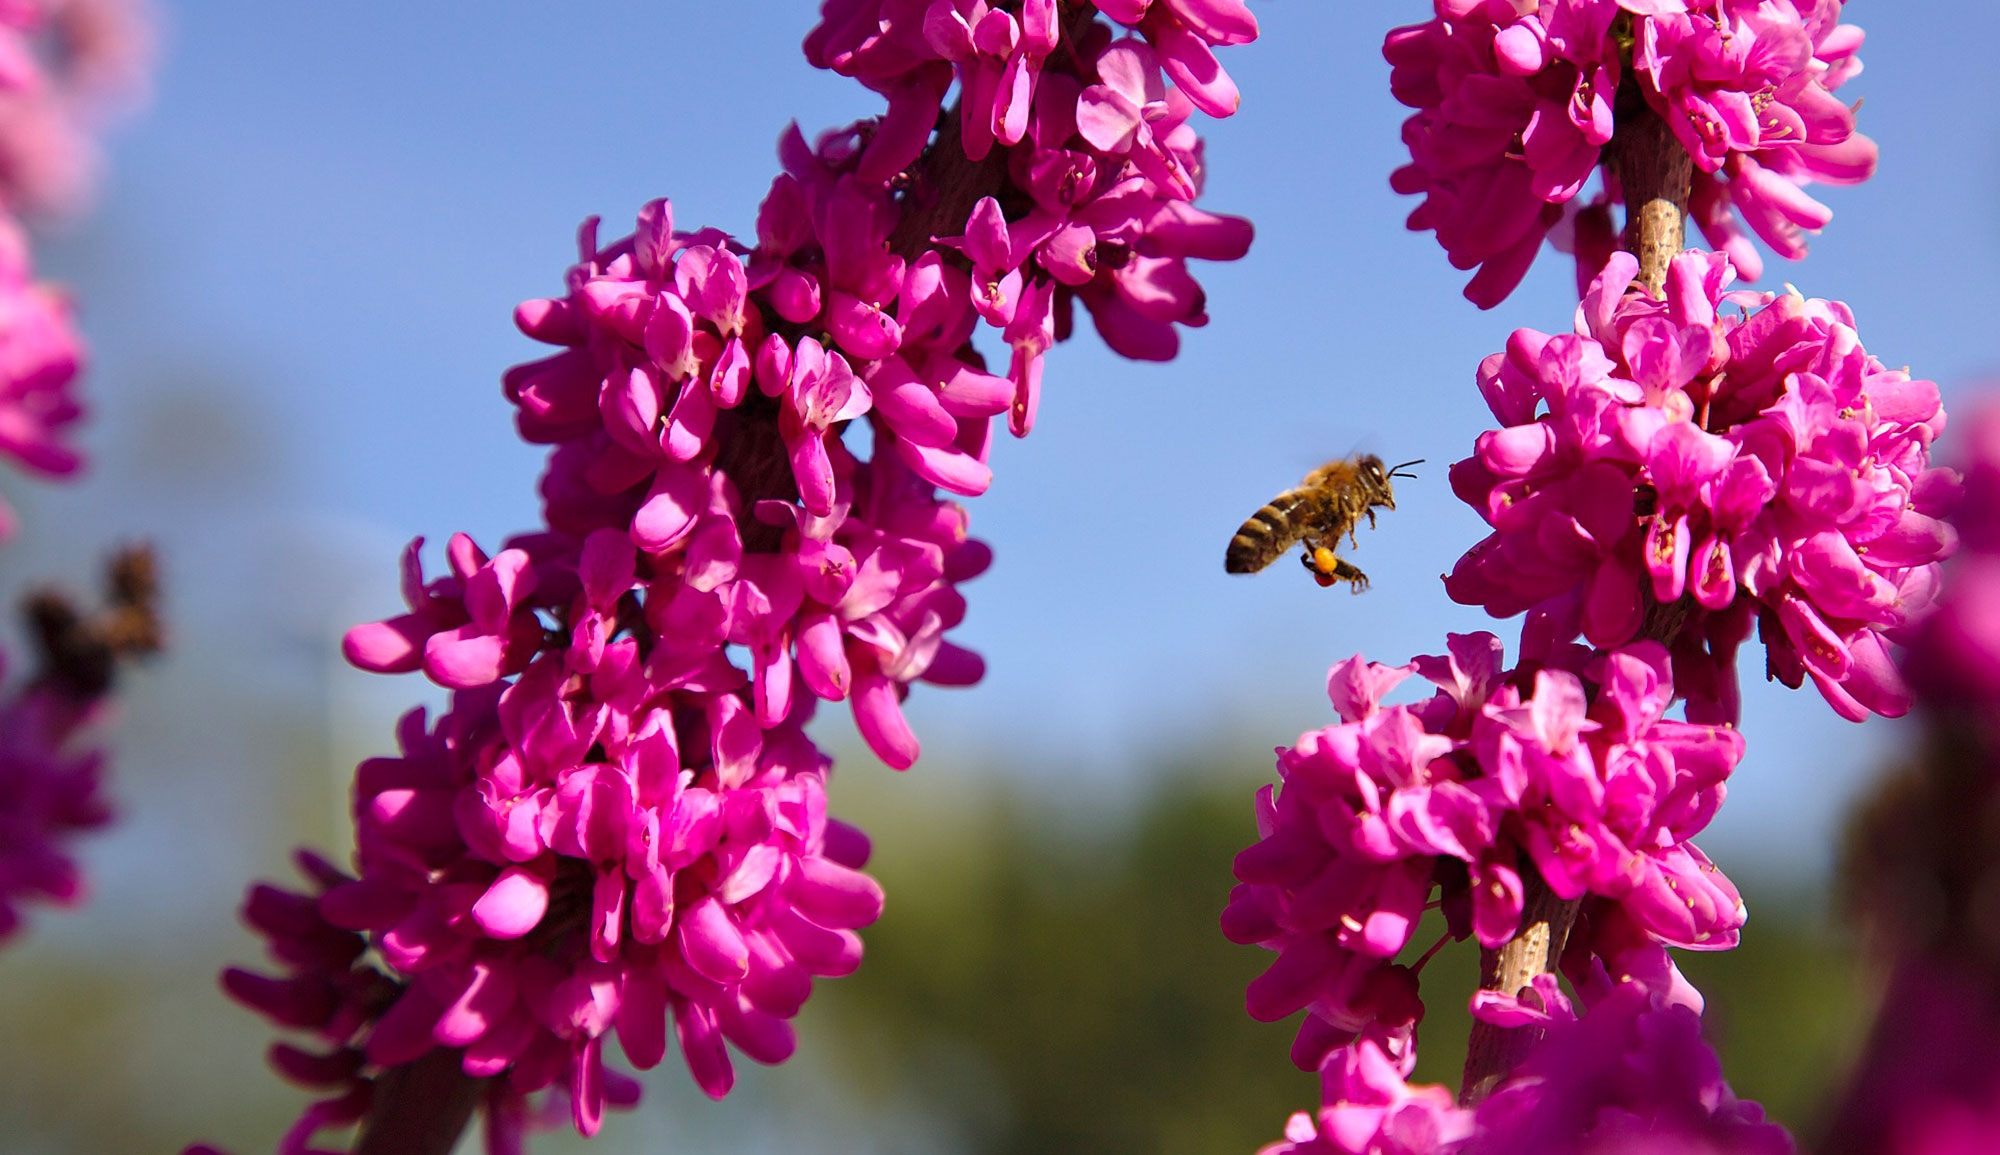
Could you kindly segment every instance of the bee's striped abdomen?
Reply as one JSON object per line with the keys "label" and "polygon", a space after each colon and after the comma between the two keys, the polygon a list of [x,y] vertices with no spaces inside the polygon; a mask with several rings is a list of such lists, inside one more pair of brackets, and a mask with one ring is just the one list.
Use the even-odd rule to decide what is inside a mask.
{"label": "bee's striped abdomen", "polygon": [[1279,495],[1244,522],[1232,539],[1225,554],[1225,571],[1232,574],[1254,573],[1267,567],[1300,538],[1301,532],[1295,525],[1292,515],[1303,498],[1302,491],[1295,489]]}

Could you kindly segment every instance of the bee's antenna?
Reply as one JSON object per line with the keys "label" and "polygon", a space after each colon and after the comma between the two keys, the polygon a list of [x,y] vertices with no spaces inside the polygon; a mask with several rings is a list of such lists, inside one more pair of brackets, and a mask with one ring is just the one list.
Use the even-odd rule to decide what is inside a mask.
{"label": "bee's antenna", "polygon": [[1399,472],[1411,466],[1425,463],[1425,459],[1418,459],[1411,461],[1399,464],[1393,467],[1386,476],[1392,477],[1402,476],[1414,479],[1416,475],[1412,474],[1403,474]]}

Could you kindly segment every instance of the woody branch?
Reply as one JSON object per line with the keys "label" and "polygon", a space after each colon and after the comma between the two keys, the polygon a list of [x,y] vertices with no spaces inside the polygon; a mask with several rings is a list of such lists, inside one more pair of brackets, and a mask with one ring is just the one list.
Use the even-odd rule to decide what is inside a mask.
{"label": "woody branch", "polygon": [[[1647,104],[1630,79],[1619,94],[1617,130],[1610,147],[1611,164],[1623,190],[1628,213],[1621,246],[1639,258],[1640,270],[1636,282],[1655,296],[1661,294],[1672,259],[1683,250],[1693,160],[1674,137],[1668,124]],[[1581,903],[1557,897],[1524,856],[1518,865],[1525,885],[1521,930],[1509,943],[1481,952],[1481,990],[1518,996],[1537,976],[1555,971]],[[1506,1028],[1476,1021],[1470,1037],[1459,1100],[1468,1106],[1480,1102],[1518,1065],[1542,1035],[1536,1027]],[[1670,645],[1683,615],[1672,607],[1650,606],[1646,621],[1646,636]]]}

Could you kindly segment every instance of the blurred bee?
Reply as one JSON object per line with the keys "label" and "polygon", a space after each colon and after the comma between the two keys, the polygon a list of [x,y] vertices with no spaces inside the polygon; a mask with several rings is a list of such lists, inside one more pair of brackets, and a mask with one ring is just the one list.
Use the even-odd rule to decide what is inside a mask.
{"label": "blurred bee", "polygon": [[1420,459],[1386,469],[1380,458],[1370,454],[1331,461],[1310,472],[1300,485],[1277,496],[1246,520],[1231,540],[1225,555],[1225,570],[1232,574],[1254,573],[1266,568],[1296,542],[1304,542],[1302,562],[1322,588],[1343,580],[1350,582],[1355,593],[1363,592],[1370,585],[1364,572],[1334,553],[1339,540],[1345,535],[1352,546],[1358,522],[1364,514],[1373,529],[1376,506],[1395,510],[1392,478],[1415,476],[1400,471],[1424,462]]}

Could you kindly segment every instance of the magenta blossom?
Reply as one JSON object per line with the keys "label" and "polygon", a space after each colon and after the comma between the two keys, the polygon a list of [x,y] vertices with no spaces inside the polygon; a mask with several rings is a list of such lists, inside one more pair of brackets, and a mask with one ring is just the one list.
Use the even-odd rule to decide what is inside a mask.
{"label": "magenta blossom", "polygon": [[1736,1097],[1722,1077],[1719,1060],[1701,1037],[1699,1016],[1686,1007],[1664,1003],[1640,984],[1620,984],[1576,1020],[1559,1011],[1551,1017],[1549,1035],[1501,1087],[1478,1107],[1474,1137],[1462,1150],[1469,1155],[1538,1155],[1557,1152],[1581,1155],[1658,1155],[1694,1151],[1722,1155],[1790,1155],[1794,1144],[1782,1128],[1765,1121],[1760,1105]]}
{"label": "magenta blossom", "polygon": [[1510,4],[1496,6],[1439,0],[1437,20],[1391,31],[1383,49],[1392,67],[1391,90],[1399,101],[1418,110],[1402,128],[1412,160],[1391,178],[1397,191],[1426,197],[1408,220],[1411,230],[1435,232],[1455,268],[1480,270],[1465,290],[1467,297],[1484,308],[1502,301],[1521,280],[1549,230],[1594,171],[1612,132],[1612,102],[1620,81],[1620,57],[1608,36],[1614,5],[1558,0],[1517,19]]}
{"label": "magenta blossom", "polygon": [[1588,999],[1581,1019],[1552,976],[1544,975],[1521,998],[1500,998],[1483,991],[1481,1017],[1510,1026],[1533,1025],[1548,1033],[1521,1066],[1475,1109],[1459,1107],[1447,1088],[1407,1084],[1415,1056],[1398,1057],[1373,1031],[1329,1053],[1320,1065],[1324,1104],[1316,1114],[1296,1113],[1288,1123],[1285,1141],[1262,1148],[1258,1155],[1666,1155],[1691,1151],[1717,1155],[1791,1155],[1792,1141],[1782,1128],[1766,1122],[1758,1104],[1738,1099],[1722,1078],[1718,1058],[1702,1039],[1698,1010],[1675,1002],[1645,982],[1620,980]]}
{"label": "magenta blossom", "polygon": [[[1353,659],[1333,667],[1328,691],[1344,722],[1310,734],[1279,754],[1280,788],[1258,795],[1259,842],[1237,857],[1237,886],[1221,922],[1228,938],[1278,951],[1279,958],[1248,990],[1249,1013],[1267,1022],[1309,1008],[1293,1058],[1310,1069],[1329,1049],[1371,1029],[1390,1047],[1407,1045],[1421,1012],[1414,969],[1395,964],[1438,888],[1454,934],[1496,948],[1517,933],[1524,903],[1523,854],[1561,898],[1598,897],[1614,904],[1647,941],[1712,950],[1733,945],[1745,915],[1735,890],[1688,840],[1712,819],[1743,746],[1735,731],[1664,718],[1675,695],[1664,647],[1647,642],[1597,657],[1580,668],[1503,669],[1497,638],[1452,635],[1449,656],[1421,658],[1399,671]],[[1413,671],[1439,688],[1421,706],[1381,706],[1379,697]],[[1615,964],[1634,947],[1604,948]]]}
{"label": "magenta blossom", "polygon": [[76,212],[88,198],[98,161],[95,136],[105,123],[137,101],[146,88],[152,53],[151,22],[140,0],[16,0],[0,23],[0,207],[16,215],[59,216]]}
{"label": "magenta blossom", "polygon": [[[437,727],[426,731],[421,710],[405,718],[402,756],[364,763],[356,786],[359,878],[330,875],[310,918],[330,925],[320,937],[362,931],[398,980],[368,973],[373,995],[341,1017],[339,1032],[283,1001],[346,979],[231,980],[231,992],[289,1025],[313,1028],[358,1051],[343,1070],[382,1069],[414,1063],[439,1047],[460,1049],[468,1077],[500,1076],[513,1094],[562,1087],[580,1132],[595,1132],[604,1103],[630,1099],[622,1082],[604,1069],[604,1041],[615,1033],[630,1063],[644,1070],[662,1060],[671,1034],[702,1089],[719,1098],[734,1081],[725,1040],[759,1062],[781,1062],[794,1047],[788,1020],[807,998],[813,975],[846,974],[860,959],[856,928],[880,913],[881,891],[857,871],[867,842],[824,815],[824,760],[796,730],[765,732],[733,722],[736,698],[688,692],[683,705],[631,717],[602,704],[582,713],[546,693],[557,685],[537,669],[503,692],[463,691]],[[630,678],[631,644],[613,647],[595,679]],[[677,733],[708,731],[703,748],[676,755]],[[305,1134],[335,1120],[323,1104],[301,1122]],[[581,760],[585,746],[603,750],[601,761]]]}
{"label": "magenta blossom", "polygon": [[[223,972],[222,985],[231,997],[269,1018],[280,1027],[313,1035],[317,1050],[282,1042],[271,1045],[269,1062],[288,1081],[328,1096],[311,1104],[275,1146],[278,1155],[322,1155],[312,1141],[322,1130],[346,1128],[364,1118],[375,1103],[380,1066],[374,1034],[397,1029],[404,1005],[420,998],[369,962],[365,936],[330,923],[319,909],[325,893],[355,880],[314,854],[300,851],[296,863],[313,884],[313,893],[303,894],[261,884],[250,889],[241,912],[245,922],[265,940],[269,954],[286,972],[276,977],[236,968]],[[492,1079],[483,1084],[479,1096],[489,1152],[520,1152],[526,1127],[549,1112],[549,1104],[533,1108],[515,1079]],[[606,1069],[600,1093],[606,1103],[622,1108],[637,1103],[640,1087],[631,1077]],[[567,1083],[540,1097],[553,1101],[569,1095]],[[183,1155],[216,1155],[216,1148],[195,1145]]]}
{"label": "magenta blossom", "polygon": [[[1436,0],[1434,20],[1390,32],[1384,46],[1396,99],[1416,110],[1402,130],[1412,160],[1391,178],[1396,191],[1425,197],[1408,221],[1412,230],[1434,232],[1456,268],[1479,270],[1466,289],[1467,298],[1488,309],[1510,294],[1599,165],[1612,136],[1618,91],[1630,87],[1665,118],[1697,162],[1692,211],[1711,243],[1725,250],[1746,276],[1760,276],[1761,261],[1737,228],[1732,209],[1779,254],[1795,260],[1805,254],[1804,234],[1823,228],[1832,214],[1801,191],[1810,182],[1853,184],[1873,175],[1876,146],[1855,131],[1853,112],[1831,93],[1859,70],[1860,29],[1838,23],[1843,0]],[[1611,199],[1620,196],[1615,178],[1606,177]]]}
{"label": "magenta blossom", "polygon": [[[21,468],[45,477],[70,477],[82,467],[82,457],[66,438],[85,412],[74,391],[85,353],[73,327],[67,298],[58,290],[33,280],[26,239],[14,224],[0,218],[0,454]],[[12,514],[0,506],[0,537],[12,531]]]}
{"label": "magenta blossom", "polygon": [[[1188,117],[1231,92],[1207,48],[1255,35],[1241,3],[1177,0],[1135,9],[1139,35],[1122,39],[1078,5],[948,0],[829,0],[805,48],[813,61],[862,80],[889,100],[884,116],[809,140],[794,126],[748,245],[712,229],[678,231],[665,199],[644,206],[630,235],[605,243],[587,220],[560,295],[520,306],[516,325],[554,351],[502,377],[522,438],[551,448],[540,486],[544,523],[485,552],[463,534],[448,543],[445,574],[427,579],[414,544],[404,560],[404,613],[349,631],[344,652],[362,669],[422,673],[454,693],[437,724],[406,718],[401,756],[365,762],[355,777],[356,878],[331,884],[316,910],[332,926],[360,934],[400,993],[350,1045],[370,1073],[423,1065],[527,1093],[562,1087],[580,1132],[594,1132],[609,1096],[604,1051],[613,1039],[639,1069],[662,1062],[671,1038],[699,1086],[719,1098],[733,1084],[732,1052],[774,1064],[793,1052],[792,1021],[818,979],[852,971],[883,895],[863,873],[867,839],[826,816],[827,759],[804,731],[820,701],[847,702],[863,740],[890,767],[910,768],[921,749],[901,706],[913,684],[969,685],[984,673],[981,658],[950,640],[968,611],[959,587],[991,562],[957,501],[988,489],[995,417],[1025,435],[1035,419],[1045,354],[1069,333],[1079,298],[1118,351],[1161,358],[1207,311],[1187,260],[1239,258],[1251,239],[1247,222],[1196,211],[1202,147]],[[942,207],[961,177],[988,185],[969,207]],[[952,83],[960,84],[959,124],[931,135]]]}
{"label": "magenta blossom", "polygon": [[1962,425],[1955,424],[1959,468],[1963,471],[1963,498],[1951,519],[1964,548],[1944,570],[1945,578],[1935,612],[1920,625],[1904,657],[1903,669],[1924,702],[1989,724],[2000,697],[2000,408],[1990,398],[1982,402]]}
{"label": "magenta blossom", "polygon": [[1481,435],[1475,456],[1452,467],[1453,488],[1495,531],[1463,557],[1446,582],[1452,599],[1503,616],[1530,611],[1530,635],[1540,646],[1581,636],[1600,648],[1623,644],[1640,633],[1650,606],[1677,607],[1676,679],[1690,690],[1703,718],[1735,719],[1733,657],[1754,608],[1772,676],[1794,687],[1809,677],[1844,718],[1902,714],[1910,699],[1887,649],[1929,604],[1954,534],[1940,519],[1957,489],[1951,473],[1930,465],[1930,445],[1945,423],[1936,385],[1885,367],[1861,347],[1848,308],[1836,302],[1730,292],[1731,269],[1720,255],[1695,252],[1675,259],[1663,301],[1627,288],[1637,264],[1629,255],[1614,256],[1578,311],[1576,334],[1553,336],[1523,329],[1481,367],[1480,386],[1503,429]]}
{"label": "magenta blossom", "polygon": [[[1165,361],[1179,348],[1176,327],[1205,324],[1205,298],[1187,268],[1187,259],[1240,259],[1251,241],[1248,222],[1192,209],[1201,183],[1201,144],[1188,118],[1197,110],[1224,116],[1236,106],[1235,87],[1216,64],[1210,47],[1254,40],[1257,25],[1240,0],[1140,0],[1099,6],[1138,34],[1117,39],[1101,21],[1060,22],[1060,6],[1031,2],[1016,12],[973,0],[855,0],[825,4],[822,22],[806,40],[809,59],[884,91],[892,104],[878,131],[853,142],[846,164],[865,181],[885,180],[913,161],[944,95],[933,68],[955,68],[961,84],[962,135],[970,156],[1010,145],[1008,176],[1034,207],[1011,221],[1001,215],[998,198],[981,201],[962,230],[945,241],[973,262],[972,302],[983,320],[1000,330],[1011,354],[1007,377],[1015,388],[1008,419],[1017,436],[1033,426],[1044,352],[1070,333],[1072,305],[1081,299],[1107,343],[1124,356]],[[785,259],[810,256],[797,226],[768,230],[760,219],[760,241],[778,241]],[[804,320],[817,305],[794,283],[788,319]],[[792,164],[802,187],[824,181]],[[775,262],[753,258],[753,267],[779,276]],[[1047,66],[1059,52],[1070,58],[1066,69]]]}
{"label": "magenta blossom", "polygon": [[[1013,146],[1047,58],[1061,45],[1063,7],[1054,0],[1034,0],[1008,7],[979,0],[823,0],[821,21],[805,39],[806,57],[816,66],[857,78],[889,99],[885,128],[900,140],[923,138],[913,127],[925,107],[934,118],[954,71],[960,86],[968,156],[983,157],[994,142]],[[1205,113],[1221,118],[1233,114],[1241,102],[1237,87],[1215,57],[1213,48],[1250,43],[1258,37],[1258,25],[1244,0],[1100,0],[1094,10],[1139,33],[1157,54],[1169,78]],[[900,143],[884,155],[915,151]]]}
{"label": "magenta blossom", "polygon": [[1026,0],[1017,14],[979,0],[934,0],[924,15],[925,36],[932,50],[955,66],[960,87],[962,136],[968,158],[983,159],[995,143],[1013,147],[1024,138],[1041,68],[1059,41],[1057,0]]}
{"label": "magenta blossom", "polygon": [[81,700],[58,684],[42,681],[16,692],[0,709],[0,945],[23,928],[22,905],[35,901],[70,907],[85,901],[86,886],[69,844],[79,833],[104,826],[112,817],[102,792],[103,754],[76,742],[76,735],[102,712],[97,700]]}
{"label": "magenta blossom", "polygon": [[1105,0],[1096,7],[1111,18],[1140,31],[1154,47],[1169,78],[1206,114],[1221,117],[1233,114],[1240,103],[1238,89],[1214,57],[1213,47],[1250,43],[1258,36],[1258,25],[1244,0]]}
{"label": "magenta blossom", "polygon": [[[911,680],[960,685],[978,679],[978,659],[941,639],[965,612],[953,585],[984,570],[985,548],[969,539],[963,510],[937,497],[936,486],[977,494],[991,480],[984,461],[990,418],[1007,407],[1014,388],[960,356],[974,316],[966,280],[931,257],[908,267],[886,253],[879,223],[801,256],[815,219],[875,221],[880,207],[849,175],[830,176],[807,159],[773,187],[759,231],[765,242],[745,267],[727,248],[672,234],[667,203],[648,205],[638,232],[577,266],[569,299],[524,304],[518,315],[525,331],[570,348],[508,374],[524,435],[561,444],[543,484],[550,527],[573,539],[622,526],[652,584],[653,628],[676,635],[675,647],[747,645],[759,721],[774,726],[789,713],[795,682],[827,701],[851,700],[863,732],[883,759],[906,768],[917,754],[898,706]],[[349,655],[369,669],[424,669],[445,686],[469,686],[451,664],[492,677],[517,674],[540,644],[535,614],[567,606],[578,577],[519,548],[454,566],[452,584],[410,594],[412,613],[349,634]],[[799,504],[770,500],[773,481],[723,457],[715,438],[766,413],[775,408],[772,448],[787,465],[775,484]],[[760,304],[782,316],[807,301],[836,344],[764,331]],[[840,440],[844,425],[865,416],[877,431],[875,460],[857,461]],[[767,490],[751,509],[742,491],[746,479]],[[593,611],[616,633],[616,605]]]}
{"label": "magenta blossom", "polygon": [[1473,1132],[1473,1112],[1458,1107],[1448,1089],[1438,1086],[1410,1086],[1406,1081],[1410,1065],[1394,1061],[1389,1050],[1370,1037],[1330,1053],[1320,1067],[1324,1104],[1316,1114],[1297,1113],[1287,1122],[1284,1141],[1261,1148],[1258,1155],[1445,1155],[1458,1149]]}
{"label": "magenta blossom", "polygon": [[1711,244],[1727,253],[1745,277],[1760,277],[1763,263],[1729,215],[1732,208],[1777,254],[1794,261],[1807,255],[1806,234],[1820,231],[1833,214],[1803,191],[1808,183],[1855,184],[1872,177],[1877,161],[1876,144],[1856,131],[1854,110],[1832,93],[1862,69],[1857,55],[1865,36],[1860,28],[1839,23],[1845,0],[1785,0],[1781,3],[1728,0],[1697,0],[1680,13],[1670,4],[1640,20],[1634,65],[1645,78],[1647,99],[1662,113],[1697,165],[1691,212]]}

